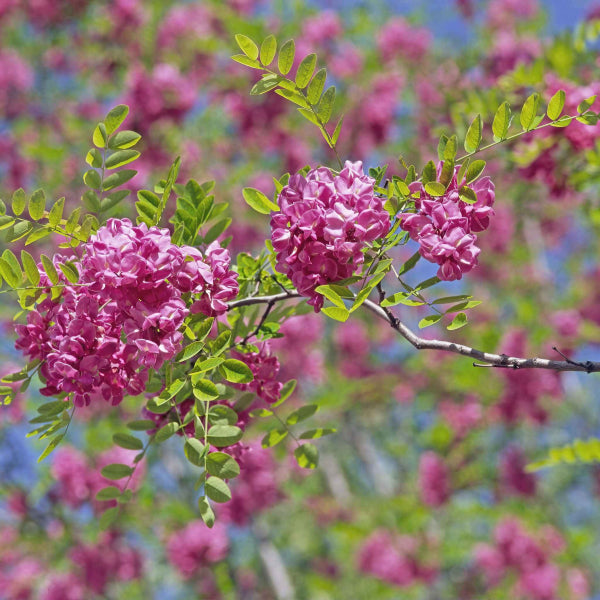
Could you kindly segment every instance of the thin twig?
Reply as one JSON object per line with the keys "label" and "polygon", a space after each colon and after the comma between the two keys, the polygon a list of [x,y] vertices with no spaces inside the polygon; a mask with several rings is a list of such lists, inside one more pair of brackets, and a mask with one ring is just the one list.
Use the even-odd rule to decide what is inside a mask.
{"label": "thin twig", "polygon": [[[377,316],[385,321],[417,350],[435,350],[454,353],[469,357],[493,367],[519,369],[543,369],[559,371],[600,372],[600,362],[577,362],[569,360],[559,361],[535,357],[531,358],[517,357],[486,352],[466,345],[444,340],[426,339],[419,336],[400,320],[389,310],[370,300],[365,300],[363,305]],[[249,305],[275,303],[290,299],[303,297],[296,291],[292,292],[260,297],[247,298],[234,301],[228,304],[228,310]],[[474,363],[474,367],[483,365]]]}

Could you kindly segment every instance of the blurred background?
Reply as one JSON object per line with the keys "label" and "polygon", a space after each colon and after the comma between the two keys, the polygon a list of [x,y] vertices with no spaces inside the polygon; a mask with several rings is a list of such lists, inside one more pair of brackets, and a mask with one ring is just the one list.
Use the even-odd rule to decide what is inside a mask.
{"label": "blurred background", "polygon": [[[281,363],[280,380],[299,379],[293,402],[319,404],[314,427],[336,427],[338,432],[319,441],[321,464],[313,473],[298,469],[285,442],[268,451],[259,447],[264,424],[255,423],[244,439],[253,447],[247,467],[231,486],[235,499],[219,508],[217,526],[209,531],[199,519],[194,473],[175,438],[152,450],[135,475],[135,500],[110,530],[100,531],[98,518],[110,503],[94,500],[96,491],[108,483],[99,473],[105,464],[132,460],[110,440],[127,419],[140,418],[140,399],[80,410],[65,442],[42,463],[36,463],[44,442],[25,438],[41,398],[34,383],[0,411],[0,600],[158,599],[254,599],[561,600],[600,599],[600,472],[594,465],[574,464],[528,473],[524,466],[545,456],[548,448],[599,435],[598,376],[474,368],[470,360],[434,353],[419,353],[365,314],[341,325],[311,313],[288,320],[270,347]],[[238,52],[233,35],[240,32],[259,41],[272,32],[280,42],[294,38],[297,60],[314,51],[338,92],[333,116],[345,115],[339,146],[342,159],[363,160],[366,168],[388,164],[388,174],[406,174],[399,158],[420,168],[436,155],[441,133],[463,135],[475,114],[482,114],[488,139],[495,109],[506,99],[517,111],[527,94],[537,90],[546,102],[557,89],[567,90],[567,112],[600,90],[598,45],[600,4],[582,0],[328,1],[0,0],[0,196],[7,202],[14,189],[43,187],[49,199],[64,197],[69,210],[81,205],[86,156],[95,124],[117,103],[131,106],[124,126],[143,134],[132,191],[158,184],[177,155],[182,157],[180,180],[216,181],[216,200],[229,203],[231,251],[258,254],[269,234],[268,219],[251,212],[242,199],[241,188],[251,186],[273,195],[273,178],[309,165],[336,164],[319,134],[291,105],[275,94],[249,95],[258,73],[229,59]],[[490,351],[557,358],[553,345],[575,360],[600,360],[600,275],[598,256],[600,149],[598,128],[576,123],[566,129],[547,129],[487,152],[487,171],[496,185],[496,216],[480,240],[480,265],[463,280],[442,286],[438,296],[468,293],[483,303],[469,311],[469,327],[447,332],[445,321],[422,332]],[[1,374],[18,371],[25,360],[13,349],[16,300],[8,293],[0,295],[3,332]],[[406,278],[413,285],[435,274],[435,266],[421,262]],[[109,211],[108,216],[134,218],[133,195]],[[403,306],[401,317],[414,327],[426,312]],[[412,242],[393,251],[400,264],[415,252]],[[35,251],[55,252],[47,237]]]}

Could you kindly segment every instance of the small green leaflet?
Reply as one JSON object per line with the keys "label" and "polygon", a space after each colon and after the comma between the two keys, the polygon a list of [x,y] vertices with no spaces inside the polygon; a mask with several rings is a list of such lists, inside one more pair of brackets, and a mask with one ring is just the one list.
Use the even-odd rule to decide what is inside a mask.
{"label": "small green leaflet", "polygon": [[243,189],[242,194],[244,199],[248,205],[256,211],[262,214],[268,214],[273,211],[279,211],[279,207],[273,202],[263,193],[261,191],[254,188],[249,187]]}

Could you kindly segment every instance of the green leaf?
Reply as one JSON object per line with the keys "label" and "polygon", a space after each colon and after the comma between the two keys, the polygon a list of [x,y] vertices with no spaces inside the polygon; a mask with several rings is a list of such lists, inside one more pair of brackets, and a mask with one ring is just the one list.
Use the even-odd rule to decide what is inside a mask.
{"label": "green leaf", "polygon": [[325,124],[329,122],[332,112],[336,94],[336,90],[335,86],[330,86],[324,93],[320,101],[319,105],[317,109],[317,113],[322,122]]}
{"label": "green leaf", "polygon": [[224,352],[228,348],[228,344],[231,338],[231,330],[225,330],[211,343],[210,352],[213,357],[217,356]]}
{"label": "green leaf", "polygon": [[278,444],[289,434],[287,429],[276,428],[269,431],[263,438],[261,442],[262,447],[265,448],[272,447]]}
{"label": "green leaf", "polygon": [[197,466],[204,466],[204,458],[205,446],[198,439],[187,437],[184,446],[184,453],[189,462]]}
{"label": "green leaf", "polygon": [[114,463],[105,466],[101,471],[101,475],[107,479],[112,480],[116,480],[125,478],[130,476],[133,472],[133,467],[128,466],[124,464]]}
{"label": "green leaf", "polygon": [[279,207],[273,202],[263,193],[261,191],[254,188],[249,187],[243,189],[242,193],[244,199],[248,205],[256,211],[262,214],[268,214],[272,211],[279,211]]}
{"label": "green leaf", "polygon": [[9,284],[11,288],[15,288],[19,286],[20,282],[20,279],[10,266],[4,259],[0,258],[0,274],[5,281]]}
{"label": "green leaf", "polygon": [[12,227],[8,229],[5,237],[5,241],[11,243],[16,241],[26,236],[34,229],[34,225],[28,221],[21,221],[15,223]]}
{"label": "green leaf", "polygon": [[82,196],[82,203],[86,209],[92,212],[100,212],[101,208],[100,200],[98,196],[95,191],[91,190],[86,190]]}
{"label": "green leaf", "polygon": [[486,164],[485,160],[474,160],[469,166],[466,172],[466,182],[471,183],[477,179],[481,175],[485,168]]}
{"label": "green leaf", "polygon": [[552,127],[556,127],[561,128],[568,126],[574,119],[573,118],[566,115],[562,115],[559,119],[555,121],[550,124]]}
{"label": "green leaf", "polygon": [[492,128],[494,139],[497,142],[506,139],[511,120],[511,111],[510,106],[507,102],[503,102],[497,110],[493,121]]}
{"label": "green leaf", "polygon": [[101,531],[108,529],[116,520],[119,514],[119,506],[115,506],[109,508],[102,513],[98,522],[98,526]]}
{"label": "green leaf", "polygon": [[301,407],[292,413],[287,417],[286,422],[289,425],[293,425],[297,423],[305,420],[309,418],[315,414],[319,410],[319,406],[315,404],[310,404]]}
{"label": "green leaf", "polygon": [[308,85],[307,94],[308,99],[311,104],[317,105],[323,92],[327,74],[326,68],[321,68],[314,76]]}
{"label": "green leaf", "polygon": [[129,111],[128,106],[124,105],[118,105],[112,109],[111,109],[104,120],[104,124],[106,128],[106,132],[109,136],[120,126],[127,116]]}
{"label": "green leaf", "polygon": [[400,292],[392,295],[384,299],[381,303],[381,307],[389,307],[394,306],[398,304],[403,304],[409,306],[421,306],[425,304],[423,301],[411,299],[412,294],[408,293]]}
{"label": "green leaf", "polygon": [[195,341],[190,344],[182,350],[182,351],[178,356],[178,362],[184,362],[194,357],[203,349],[205,345],[203,341]]}
{"label": "green leaf", "polygon": [[217,367],[224,362],[224,359],[220,357],[211,357],[205,360],[200,360],[195,363],[194,369],[191,373],[192,377],[192,383],[198,379],[195,375],[201,373],[212,370]]}
{"label": "green leaf", "polygon": [[421,257],[420,253],[418,251],[410,257],[400,268],[398,271],[398,277],[406,273],[412,269],[417,263]]}
{"label": "green leaf", "polygon": [[[329,300],[335,305],[341,308],[345,308],[345,305],[339,292],[337,288],[341,288],[341,286],[323,285],[316,287],[315,289],[316,292],[322,295]],[[348,295],[344,294],[344,297],[354,297],[351,293]]]}
{"label": "green leaf", "polygon": [[219,397],[219,393],[218,389],[213,382],[207,379],[201,379],[195,380],[194,378],[193,383],[193,393],[194,397],[203,402],[209,401]]}
{"label": "green leaf", "polygon": [[143,450],[143,444],[141,440],[132,435],[124,433],[115,433],[112,438],[114,443],[119,446],[126,449],[137,450]]}
{"label": "green leaf", "polygon": [[37,461],[38,463],[42,461],[57,447],[64,437],[64,433],[61,433],[52,438],[50,442],[40,456]]}
{"label": "green leaf", "polygon": [[286,382],[282,387],[279,398],[276,402],[271,405],[274,408],[282,404],[291,396],[295,389],[297,384],[297,379],[291,379]]}
{"label": "green leaf", "polygon": [[431,304],[448,304],[466,300],[467,300],[473,297],[470,295],[457,295],[453,296],[443,297],[432,301]]}
{"label": "green leaf", "polygon": [[423,169],[421,180],[424,185],[430,182],[435,182],[437,178],[437,172],[435,164],[430,160]]}
{"label": "green leaf", "polygon": [[[108,148],[112,150],[131,148],[137,144],[141,138],[140,134],[131,130],[124,130],[114,134],[109,140],[108,144]],[[92,164],[92,166],[97,167],[101,166],[102,163],[98,164]]]}
{"label": "green leaf", "polygon": [[312,443],[306,443],[301,445],[294,450],[294,455],[299,466],[303,468],[312,469],[317,468],[319,456],[318,449]]}
{"label": "green leaf", "polygon": [[253,60],[249,58],[244,54],[240,54],[230,57],[235,61],[246,66],[257,69],[263,68],[258,60]]}
{"label": "green leaf", "polygon": [[448,330],[455,330],[460,328],[466,325],[468,321],[467,315],[462,312],[456,315],[452,321],[447,327]]}
{"label": "green leaf", "polygon": [[477,151],[482,141],[482,119],[480,114],[478,114],[473,121],[469,127],[465,138],[464,147],[467,153],[473,153]]}
{"label": "green leaf", "polygon": [[341,116],[335,128],[331,139],[334,146],[336,144],[340,134],[343,120],[343,116]]}
{"label": "green leaf", "polygon": [[520,121],[523,131],[529,131],[533,127],[540,101],[540,95],[537,93],[533,93],[526,100],[522,108],[520,116]]}
{"label": "green leaf", "polygon": [[459,188],[459,196],[460,200],[468,204],[473,204],[477,202],[477,198],[476,194],[473,189],[465,185]]}
{"label": "green leaf", "polygon": [[74,263],[69,261],[65,263],[59,263],[59,267],[65,276],[67,280],[71,283],[77,283],[79,280],[79,273]]}
{"label": "green leaf", "polygon": [[235,383],[248,383],[253,381],[254,377],[250,368],[242,361],[235,359],[226,359],[219,367],[220,372],[226,380]]}
{"label": "green leaf", "polygon": [[48,218],[50,226],[55,227],[60,223],[62,217],[65,201],[64,197],[56,201],[50,210]]}
{"label": "green leaf", "polygon": [[594,103],[596,98],[596,94],[584,100],[578,105],[577,110],[579,114],[582,114],[589,110]]}
{"label": "green leaf", "polygon": [[549,103],[547,110],[547,116],[553,121],[557,120],[560,116],[563,110],[566,98],[566,94],[564,90],[558,90],[552,97]]}
{"label": "green leaf", "polygon": [[213,445],[217,447],[226,447],[236,443],[243,437],[243,432],[239,427],[230,425],[216,425],[211,427],[208,432],[208,441]]}
{"label": "green leaf", "polygon": [[333,319],[340,322],[345,322],[349,318],[350,312],[346,308],[342,308],[337,306],[327,307],[323,308],[321,312]]}
{"label": "green leaf", "polygon": [[444,149],[442,159],[445,160],[454,160],[456,156],[458,147],[457,136],[453,134],[447,141]]}
{"label": "green leaf", "polygon": [[41,219],[44,214],[46,202],[45,194],[42,189],[37,189],[32,195],[29,200],[28,210],[31,217],[34,221]]}
{"label": "green leaf", "polygon": [[276,89],[275,93],[298,105],[303,108],[310,111],[310,107],[307,101],[301,93],[295,91],[291,91],[286,89]]}
{"label": "green leaf", "polygon": [[332,434],[337,432],[337,429],[333,428],[318,428],[316,429],[308,430],[299,435],[299,439],[315,439],[320,438],[324,436]]}
{"label": "green leaf", "polygon": [[295,44],[293,40],[289,40],[284,43],[279,52],[278,61],[278,68],[281,74],[285,75],[289,72],[293,65],[295,54]]}
{"label": "green leaf", "polygon": [[260,61],[265,67],[271,64],[275,57],[277,49],[277,43],[276,38],[272,35],[268,35],[263,41],[260,48]]}
{"label": "green leaf", "polygon": [[115,499],[121,496],[121,490],[115,486],[108,486],[103,488],[96,493],[95,499],[99,501],[107,501]]}
{"label": "green leaf", "polygon": [[317,57],[314,53],[306,56],[299,65],[296,72],[295,82],[299,89],[304,89],[308,85],[314,72],[316,65]]}
{"label": "green leaf", "polygon": [[19,188],[13,192],[11,201],[12,209],[13,213],[17,216],[21,215],[24,211],[27,203],[26,195],[23,189]]}
{"label": "green leaf", "polygon": [[19,262],[15,254],[9,249],[5,249],[2,255],[2,259],[6,261],[10,266],[13,272],[16,274],[19,281],[23,278],[23,273]]}
{"label": "green leaf", "polygon": [[108,134],[104,123],[99,123],[94,130],[93,135],[93,142],[96,147],[101,148],[105,148],[107,144],[108,138]]}
{"label": "green leaf", "polygon": [[215,520],[215,515],[206,497],[200,497],[198,503],[201,517],[204,522],[209,528],[213,527]]}
{"label": "green leaf", "polygon": [[130,429],[136,431],[147,431],[152,430],[156,427],[156,423],[149,419],[144,419],[142,420],[137,420],[129,422],[125,425]]}
{"label": "green leaf", "polygon": [[242,51],[249,59],[254,60],[258,59],[259,53],[259,49],[255,42],[250,38],[242,34],[236,34],[235,39],[238,45]]}
{"label": "green leaf", "polygon": [[33,286],[37,286],[40,281],[40,275],[39,270],[35,261],[31,254],[24,250],[21,250],[21,261],[23,265],[24,270],[28,280]]}
{"label": "green leaf", "polygon": [[105,165],[107,169],[113,169],[130,163],[137,159],[140,156],[140,152],[133,150],[129,150],[125,149],[116,151],[109,156],[105,161]]}
{"label": "green leaf", "polygon": [[208,497],[215,502],[222,503],[228,502],[231,498],[231,492],[227,484],[223,480],[216,477],[209,477],[205,484],[205,492]]}
{"label": "green leaf", "polygon": [[161,406],[160,405],[165,403],[172,399],[184,386],[186,379],[178,378],[169,385],[166,389],[161,392],[156,401],[157,405]]}
{"label": "green leaf", "polygon": [[438,322],[439,322],[442,317],[442,315],[434,314],[436,315],[431,315],[421,319],[418,325],[421,329],[432,325]]}
{"label": "green leaf", "polygon": [[173,422],[167,424],[161,428],[157,431],[154,438],[157,443],[161,443],[165,441],[171,437],[180,429],[180,424]]}
{"label": "green leaf", "polygon": [[8,228],[13,226],[14,225],[16,220],[12,217],[7,215],[2,215],[4,216],[0,216],[0,230]]}
{"label": "green leaf", "polygon": [[[104,181],[102,188],[105,191],[109,191],[113,189],[122,185],[134,177],[137,173],[137,171],[130,169],[123,169],[108,176]],[[108,209],[103,208],[104,211]]]}
{"label": "green leaf", "polygon": [[446,188],[443,184],[436,181],[432,181],[425,184],[425,192],[434,197],[439,197],[444,195],[446,191]]}
{"label": "green leaf", "polygon": [[221,479],[231,479],[237,477],[240,473],[240,469],[239,465],[234,458],[227,454],[222,452],[211,452],[207,458],[207,469],[208,473]]}
{"label": "green leaf", "polygon": [[103,164],[103,160],[102,153],[96,148],[91,148],[88,152],[85,159],[87,163],[91,166],[95,168],[101,168]]}
{"label": "green leaf", "polygon": [[277,87],[282,79],[277,74],[268,73],[261,78],[251,89],[250,94],[253,95],[260,95],[268,92]]}
{"label": "green leaf", "polygon": [[207,233],[204,235],[203,240],[204,244],[210,244],[222,235],[226,229],[230,226],[232,222],[232,218],[226,218],[219,221],[209,229]]}

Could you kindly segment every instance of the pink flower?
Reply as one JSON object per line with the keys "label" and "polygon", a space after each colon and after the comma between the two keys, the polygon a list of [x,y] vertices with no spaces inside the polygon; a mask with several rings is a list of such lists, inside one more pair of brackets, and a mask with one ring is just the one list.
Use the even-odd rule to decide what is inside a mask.
{"label": "pink flower", "polygon": [[310,171],[306,177],[299,174],[293,175],[281,192],[279,198],[280,212],[274,213],[271,218],[272,240],[277,256],[277,270],[287,275],[300,293],[309,298],[308,302],[319,312],[323,304],[323,297],[314,290],[317,286],[345,279],[355,273],[363,262],[362,250],[366,241],[370,242],[386,234],[389,228],[389,215],[384,209],[382,200],[374,195],[374,180],[363,173],[361,162],[352,163],[347,161],[344,169],[335,177],[329,169],[322,167]]}
{"label": "pink flower", "polygon": [[[470,271],[476,265],[480,248],[475,245],[477,237],[474,233],[486,230],[494,213],[492,207],[495,197],[494,186],[489,177],[481,178],[471,185],[477,196],[477,202],[469,205],[459,198],[459,188],[464,184],[456,179],[457,169],[443,196],[437,197],[430,196],[422,183],[416,182],[410,185],[411,192],[420,194],[415,201],[416,213],[402,214],[401,225],[420,246],[419,251],[424,258],[439,265],[437,275],[441,280],[450,281],[462,278],[463,273]],[[438,175],[441,171],[443,163],[438,164]]]}
{"label": "pink flower", "polygon": [[279,398],[283,384],[277,380],[280,367],[277,357],[271,354],[271,350],[269,342],[264,342],[259,347],[259,352],[240,353],[235,351],[231,352],[231,356],[245,363],[252,371],[254,378],[252,382],[244,384],[235,384],[234,387],[244,391],[250,391],[256,393],[257,396],[269,404],[275,403]]}
{"label": "pink flower", "polygon": [[448,468],[439,455],[431,451],[422,454],[419,465],[419,483],[420,495],[423,502],[429,506],[434,507],[439,507],[446,503],[450,496],[450,485]]}
{"label": "pink flower", "polygon": [[[53,396],[63,393],[72,394],[76,405],[89,405],[92,399],[100,398],[117,405],[126,393],[137,395],[144,391],[149,368],[157,370],[180,351],[183,337],[180,330],[190,311],[181,295],[189,292],[194,300],[190,310],[214,317],[227,311],[227,302],[238,294],[237,275],[229,270],[230,255],[215,241],[208,247],[204,256],[195,248],[173,245],[168,230],[144,225],[133,226],[129,220],[110,219],[85,245],[80,265],[80,286],[66,285],[59,300],[47,298],[28,314],[27,325],[17,325],[18,338],[15,346],[32,359],[40,357],[43,361],[40,371],[46,382],[41,394]],[[49,285],[49,281],[40,266],[42,285]],[[58,255],[53,258],[56,266],[67,259]]]}
{"label": "pink flower", "polygon": [[500,478],[504,491],[510,494],[525,496],[535,496],[537,484],[535,474],[525,472],[526,460],[521,450],[513,446],[504,451],[501,457],[500,464]]}
{"label": "pink flower", "polygon": [[397,17],[388,21],[382,28],[377,36],[377,45],[380,53],[384,61],[389,61],[397,57],[400,57],[409,62],[418,62],[425,56],[429,48],[432,37],[431,32],[425,28],[411,25],[403,17]]}
{"label": "pink flower", "polygon": [[218,520],[210,530],[202,521],[193,521],[184,528],[173,533],[169,538],[166,545],[166,549],[168,560],[181,574],[185,578],[190,578],[201,568],[223,560],[229,551],[229,543],[225,526]]}
{"label": "pink flower", "polygon": [[44,585],[44,590],[39,600],[85,600],[85,591],[80,581],[72,574],[54,574]]}

